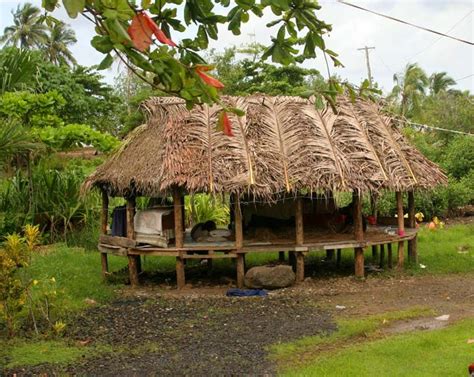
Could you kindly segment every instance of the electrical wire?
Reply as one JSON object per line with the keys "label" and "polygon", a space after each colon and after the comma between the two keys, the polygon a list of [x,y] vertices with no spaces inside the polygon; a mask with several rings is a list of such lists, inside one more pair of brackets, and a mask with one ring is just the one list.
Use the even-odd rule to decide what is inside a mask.
{"label": "electrical wire", "polygon": [[424,129],[431,129],[439,131],[460,134],[468,136],[474,137],[474,134],[466,132],[454,130],[447,129],[429,125],[423,124],[418,123],[407,120],[404,120],[395,118],[395,120],[401,123],[407,124],[418,127]]}
{"label": "electrical wire", "polygon": [[391,20],[423,30],[448,38],[464,43],[471,45],[474,45],[474,42],[469,41],[465,40],[431,29],[411,23],[394,17],[377,12],[368,9],[342,0],[338,0],[339,3],[359,9]]}
{"label": "electrical wire", "polygon": [[[439,37],[429,45],[408,59],[406,59],[404,60],[410,61],[414,58],[418,56],[430,48],[440,40],[444,37],[442,36]],[[470,15],[473,11],[474,10],[471,10],[452,26],[446,33],[447,34],[453,30]]]}
{"label": "electrical wire", "polygon": [[453,80],[457,82],[471,77],[474,76],[474,74],[470,74],[470,75],[465,76],[458,79]]}

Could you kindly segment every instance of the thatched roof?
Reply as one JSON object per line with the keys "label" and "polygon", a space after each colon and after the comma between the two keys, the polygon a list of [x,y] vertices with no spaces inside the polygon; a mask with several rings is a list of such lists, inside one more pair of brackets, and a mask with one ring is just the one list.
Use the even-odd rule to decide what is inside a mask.
{"label": "thatched roof", "polygon": [[148,114],[148,122],[132,132],[118,151],[86,180],[84,188],[101,187],[113,195],[129,195],[164,196],[176,185],[184,188],[187,192],[246,193],[265,199],[287,192],[347,191],[357,189],[363,192],[389,189],[402,191],[431,188],[436,185],[446,183],[446,177],[439,168],[408,143],[397,127],[397,123],[372,102],[357,100],[353,102],[343,97],[337,99],[337,115],[330,106],[318,111],[310,100],[294,97],[254,95],[247,97],[222,97],[223,104],[245,110],[245,115],[241,117],[229,113],[234,136],[226,136],[216,128],[222,107],[218,105],[201,105],[187,111],[184,101],[176,98],[151,98],[142,105]]}

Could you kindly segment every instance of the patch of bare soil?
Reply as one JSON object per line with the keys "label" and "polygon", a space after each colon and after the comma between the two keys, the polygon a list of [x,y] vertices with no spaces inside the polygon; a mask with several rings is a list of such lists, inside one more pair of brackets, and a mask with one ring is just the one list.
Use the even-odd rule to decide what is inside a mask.
{"label": "patch of bare soil", "polygon": [[[474,316],[474,274],[461,275],[411,277],[403,276],[387,278],[371,277],[364,281],[351,278],[306,279],[302,285],[292,288],[275,291],[265,298],[228,298],[224,296],[226,288],[197,288],[180,291],[151,288],[144,288],[137,290],[125,289],[120,299],[107,306],[91,308],[76,319],[69,327],[67,338],[74,342],[88,340],[96,344],[110,345],[121,352],[103,354],[63,367],[48,364],[8,371],[18,376],[33,375],[116,375],[125,376],[174,375],[214,376],[221,375],[275,375],[275,366],[267,358],[266,347],[272,344],[290,341],[304,336],[328,333],[336,329],[332,316],[354,318],[417,307],[431,307],[437,315],[450,314],[449,321],[437,321],[426,319],[395,323],[386,330],[396,332],[434,329],[462,318]],[[336,305],[346,308],[337,310]]]}

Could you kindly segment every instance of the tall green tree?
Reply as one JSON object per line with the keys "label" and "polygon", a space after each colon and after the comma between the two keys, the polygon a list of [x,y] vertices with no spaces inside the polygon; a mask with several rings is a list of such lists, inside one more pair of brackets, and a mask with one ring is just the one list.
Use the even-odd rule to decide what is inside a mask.
{"label": "tall green tree", "polygon": [[40,9],[29,3],[26,3],[22,5],[18,5],[16,11],[12,11],[13,17],[13,25],[8,26],[4,29],[4,33],[0,40],[3,43],[28,49],[44,45],[48,39],[47,28],[43,21]]}
{"label": "tall green tree", "polygon": [[60,22],[53,22],[49,30],[49,35],[45,45],[45,52],[50,61],[54,64],[59,65],[76,65],[77,62],[69,48],[69,47],[77,42],[77,40],[74,31],[63,22],[59,21]]}
{"label": "tall green tree", "polygon": [[0,53],[0,95],[6,92],[25,89],[31,84],[35,72],[36,62],[32,53],[28,50],[22,50],[12,47],[8,48],[3,48]]}
{"label": "tall green tree", "polygon": [[416,63],[407,64],[404,71],[393,76],[395,84],[390,97],[395,103],[398,106],[400,114],[406,116],[411,116],[415,114],[419,111],[422,100],[426,93],[426,90],[429,84],[429,80],[423,69],[419,67]]}
{"label": "tall green tree", "polygon": [[437,94],[441,91],[446,91],[448,90],[450,86],[456,85],[456,81],[449,76],[446,72],[440,72],[436,73],[435,71],[429,78],[429,84],[430,92],[433,96]]}

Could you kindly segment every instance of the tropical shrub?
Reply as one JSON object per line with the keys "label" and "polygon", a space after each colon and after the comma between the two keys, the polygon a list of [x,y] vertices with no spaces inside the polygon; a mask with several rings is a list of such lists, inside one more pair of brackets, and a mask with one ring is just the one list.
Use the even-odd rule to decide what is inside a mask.
{"label": "tropical shrub", "polygon": [[215,222],[219,226],[223,226],[228,224],[230,214],[228,202],[219,197],[206,194],[194,194],[196,195],[186,196],[185,201],[186,225],[190,226],[198,223],[202,223],[210,220]]}

